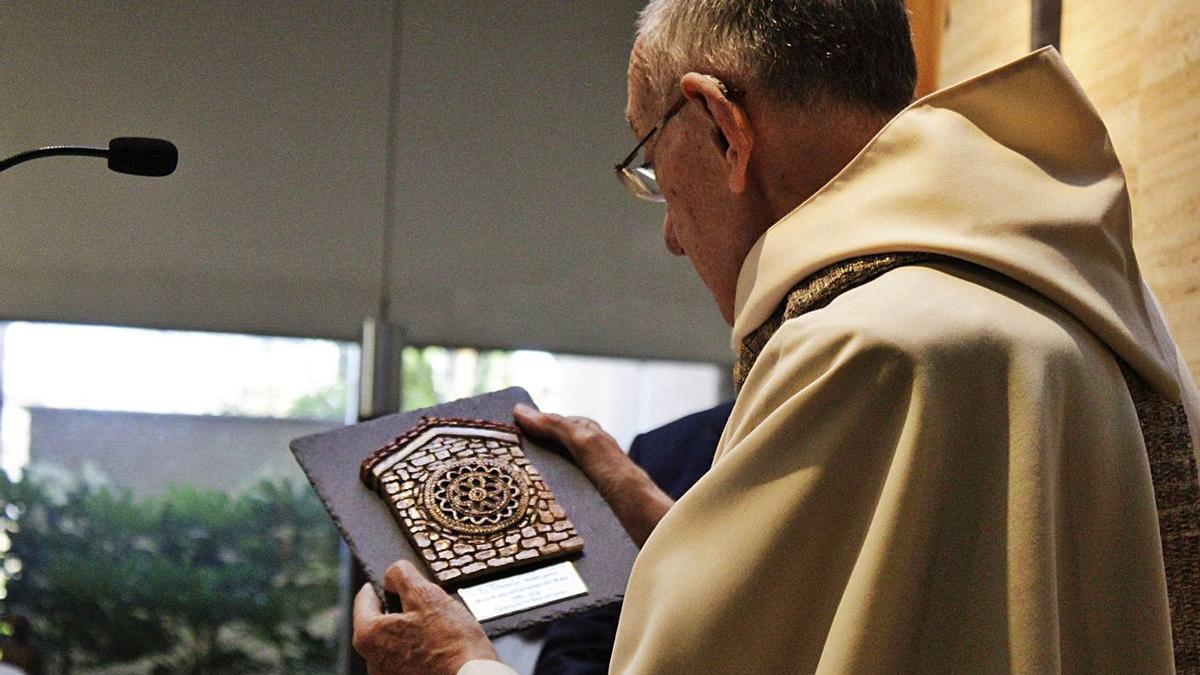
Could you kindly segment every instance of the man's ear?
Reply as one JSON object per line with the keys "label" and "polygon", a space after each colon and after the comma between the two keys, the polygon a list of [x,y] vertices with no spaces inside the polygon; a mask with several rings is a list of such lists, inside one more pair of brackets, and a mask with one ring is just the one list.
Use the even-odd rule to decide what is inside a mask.
{"label": "man's ear", "polygon": [[713,76],[690,72],[682,76],[680,83],[682,94],[693,102],[701,104],[713,122],[721,144],[730,188],[735,194],[745,190],[749,173],[748,164],[754,141],[753,129],[744,108],[729,99],[722,84]]}

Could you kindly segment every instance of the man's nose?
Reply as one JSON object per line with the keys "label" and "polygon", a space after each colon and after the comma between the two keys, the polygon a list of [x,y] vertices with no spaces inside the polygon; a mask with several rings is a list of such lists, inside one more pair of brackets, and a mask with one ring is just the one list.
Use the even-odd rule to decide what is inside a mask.
{"label": "man's nose", "polygon": [[671,254],[678,256],[684,255],[685,252],[677,240],[669,211],[664,215],[663,226],[663,232],[664,242],[667,249]]}

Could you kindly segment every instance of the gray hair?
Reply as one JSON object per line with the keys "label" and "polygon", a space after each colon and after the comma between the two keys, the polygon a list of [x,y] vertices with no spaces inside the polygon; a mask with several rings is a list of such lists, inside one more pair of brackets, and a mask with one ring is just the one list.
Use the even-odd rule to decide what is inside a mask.
{"label": "gray hair", "polygon": [[691,69],[713,75],[737,89],[757,88],[778,101],[807,105],[822,99],[857,105],[872,111],[894,114],[911,102],[917,76],[907,15],[902,0],[651,0],[640,14],[637,33],[638,45],[632,67],[640,68],[654,96],[664,101],[682,75]]}

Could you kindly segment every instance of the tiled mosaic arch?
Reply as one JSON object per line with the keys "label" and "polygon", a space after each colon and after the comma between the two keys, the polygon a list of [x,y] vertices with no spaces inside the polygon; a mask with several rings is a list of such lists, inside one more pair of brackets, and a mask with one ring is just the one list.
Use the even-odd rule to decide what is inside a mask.
{"label": "tiled mosaic arch", "polygon": [[420,424],[369,456],[360,467],[361,480],[382,498],[440,585],[450,585],[580,551],[584,543],[537,469],[530,464],[521,449],[520,431],[515,427],[490,421],[425,417]]}

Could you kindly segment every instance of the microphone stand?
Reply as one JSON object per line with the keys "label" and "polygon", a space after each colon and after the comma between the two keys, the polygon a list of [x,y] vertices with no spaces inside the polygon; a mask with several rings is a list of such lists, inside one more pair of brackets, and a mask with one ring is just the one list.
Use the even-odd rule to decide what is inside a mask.
{"label": "microphone stand", "polygon": [[111,140],[107,148],[86,146],[51,146],[21,153],[0,161],[0,172],[33,159],[55,156],[78,156],[107,158],[108,168],[116,172],[149,177],[160,177],[169,175],[175,171],[178,160],[178,151],[175,145],[162,139],[140,137],[119,137]]}
{"label": "microphone stand", "polygon": [[23,152],[0,161],[0,172],[29,160],[53,156],[78,156],[107,157],[110,151],[106,148],[77,146],[51,146]]}

